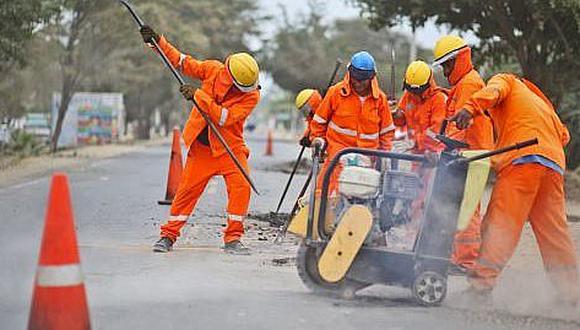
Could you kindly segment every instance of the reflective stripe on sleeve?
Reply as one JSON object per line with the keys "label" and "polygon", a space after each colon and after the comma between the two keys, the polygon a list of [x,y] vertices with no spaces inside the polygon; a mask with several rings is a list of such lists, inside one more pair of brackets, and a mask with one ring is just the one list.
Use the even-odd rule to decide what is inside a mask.
{"label": "reflective stripe on sleeve", "polygon": [[183,61],[186,59],[186,55],[181,53],[179,59],[179,61],[177,65],[178,68],[181,68],[182,66]]}
{"label": "reflective stripe on sleeve", "polygon": [[83,278],[80,266],[79,264],[68,264],[66,265],[42,266],[38,267],[36,275],[36,282],[39,287],[52,287],[75,286],[83,283]]}
{"label": "reflective stripe on sleeve", "polygon": [[320,124],[325,124],[328,122],[325,119],[316,114],[315,114],[313,118],[313,120]]}
{"label": "reflective stripe on sleeve", "polygon": [[374,140],[378,138],[379,137],[379,133],[369,134],[361,134],[363,133],[359,134],[359,137],[362,139]]}
{"label": "reflective stripe on sleeve", "polygon": [[229,220],[235,221],[242,222],[244,217],[240,215],[237,215],[229,214],[228,217]]}
{"label": "reflective stripe on sleeve", "polygon": [[229,111],[227,108],[222,108],[220,118],[218,124],[219,126],[223,126],[225,124],[228,117]]}
{"label": "reflective stripe on sleeve", "polygon": [[190,217],[187,215],[172,215],[169,217],[169,221],[185,221]]}
{"label": "reflective stripe on sleeve", "polygon": [[394,130],[395,130],[395,125],[393,124],[390,125],[380,130],[379,134],[382,135]]}
{"label": "reflective stripe on sleeve", "polygon": [[328,126],[337,132],[346,135],[355,137],[357,136],[357,132],[353,130],[349,129],[343,128],[331,121]]}

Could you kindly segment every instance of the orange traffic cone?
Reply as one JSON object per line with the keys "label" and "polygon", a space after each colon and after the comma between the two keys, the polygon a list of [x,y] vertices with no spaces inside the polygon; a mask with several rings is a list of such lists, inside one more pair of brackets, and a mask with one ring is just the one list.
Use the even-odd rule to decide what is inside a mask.
{"label": "orange traffic cone", "polygon": [[38,266],[36,277],[28,328],[30,330],[51,329],[90,329],[89,313],[81,269],[69,192],[68,183],[66,175],[61,173],[54,173],[52,180]]}
{"label": "orange traffic cone", "polygon": [[181,179],[183,169],[182,160],[182,156],[180,140],[180,131],[176,126],[173,130],[173,139],[170,160],[165,200],[158,201],[158,205],[171,205],[174,197],[177,191],[178,186]]}
{"label": "orange traffic cone", "polygon": [[268,132],[267,139],[266,147],[265,156],[272,156],[273,154],[273,140],[272,131],[271,128]]}

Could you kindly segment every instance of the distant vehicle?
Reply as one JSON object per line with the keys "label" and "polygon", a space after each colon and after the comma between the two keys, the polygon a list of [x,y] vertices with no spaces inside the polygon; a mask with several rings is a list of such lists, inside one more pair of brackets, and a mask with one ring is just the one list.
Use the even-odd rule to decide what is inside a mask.
{"label": "distant vehicle", "polygon": [[29,113],[25,115],[24,131],[33,135],[38,138],[42,140],[48,140],[51,134],[49,114],[45,113]]}

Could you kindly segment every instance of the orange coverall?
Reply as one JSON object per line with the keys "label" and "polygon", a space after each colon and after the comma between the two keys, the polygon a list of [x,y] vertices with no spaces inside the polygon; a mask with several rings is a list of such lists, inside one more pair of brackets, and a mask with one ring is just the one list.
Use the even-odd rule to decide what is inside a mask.
{"label": "orange coverall", "polygon": [[[447,95],[446,90],[437,86],[433,78],[431,78],[429,88],[419,95],[406,91],[398,104],[398,108],[402,110],[404,115],[395,122],[395,126],[406,127],[408,136],[414,141],[414,145],[411,151],[414,153],[422,154],[426,151],[436,152],[441,150],[445,147],[433,137],[439,132],[442,123],[446,116],[446,108]],[[424,187],[417,198],[413,203],[413,219],[420,219],[429,185],[433,173],[432,169],[421,166],[417,163],[413,163],[413,168],[419,175],[424,183]]]}
{"label": "orange coverall", "polygon": [[[452,86],[447,103],[447,116],[450,117],[460,110],[473,94],[485,86],[483,81],[477,72],[473,69],[473,65],[471,59],[471,50],[468,46],[457,55],[453,69],[448,79]],[[453,263],[469,269],[474,266],[479,250],[481,243],[481,220],[480,207],[478,207],[475,212],[467,228],[456,233],[452,258]],[[452,138],[464,141],[470,145],[470,149],[484,149],[488,150],[493,149],[494,144],[493,139],[493,129],[491,121],[486,115],[474,118],[472,125],[467,129],[463,131],[457,131],[453,124],[448,133]]]}
{"label": "orange coverall", "polygon": [[309,136],[312,129],[312,120],[316,112],[322,101],[322,98],[319,92],[315,90],[306,103],[310,106],[311,110],[311,111],[310,115],[306,117],[306,128],[303,134],[303,137],[307,137]]}
{"label": "orange coverall", "polygon": [[404,115],[401,119],[395,121],[395,126],[407,127],[407,131],[411,138],[415,143],[412,151],[415,153],[423,153],[427,150],[432,151],[440,151],[443,147],[439,142],[434,139],[434,135],[438,133],[442,123],[446,116],[447,106],[446,107],[447,96],[446,91],[442,88],[436,86],[434,80],[431,78],[430,87],[420,95],[417,95],[406,91],[398,104],[398,108],[403,110]]}
{"label": "orange coverall", "polygon": [[483,241],[479,257],[475,266],[470,273],[470,281],[476,289],[484,290],[491,289],[516,248],[524,223],[529,220],[539,246],[545,268],[560,294],[579,296],[577,261],[573,242],[569,233],[566,220],[563,175],[550,167],[537,163],[514,164],[514,161],[524,156],[539,155],[551,161],[563,171],[566,165],[563,147],[569,142],[569,133],[558,117],[552,105],[537,87],[510,74],[498,74],[489,80],[487,87],[476,93],[472,97],[465,105],[465,109],[476,117],[481,116],[487,111],[493,120],[497,136],[497,149],[533,138],[538,138],[539,144],[530,147],[499,155],[492,160],[497,174],[497,179],[488,209],[483,222]]}
{"label": "orange coverall", "polygon": [[[343,80],[331,87],[314,115],[311,126],[313,138],[324,138],[327,144],[327,157],[318,178],[318,187],[321,187],[323,177],[330,160],[341,150],[348,147],[354,147],[390,150],[392,146],[392,140],[395,128],[389,108],[386,95],[380,90],[377,78],[373,78],[371,82],[371,93],[365,98],[361,98],[351,89],[350,80],[350,74],[347,72]],[[336,192],[339,170],[335,170],[332,174],[329,189],[331,193]]]}
{"label": "orange coverall", "polygon": [[[161,236],[175,240],[180,234],[180,230],[185,224],[207,184],[212,177],[218,175],[223,176],[227,187],[228,199],[227,211],[228,213],[227,226],[224,232],[224,243],[240,239],[244,232],[243,219],[247,212],[250,198],[250,186],[232,161],[219,141],[207,127],[206,122],[196,109],[192,109],[184,129],[183,138],[189,150],[184,171],[170,210],[170,215],[167,223],[161,226]],[[188,55],[182,54],[162,36],[159,45],[173,66],[192,78],[201,80],[201,88],[195,93],[195,99],[203,111],[208,114],[246,171],[249,172],[247,161],[249,153],[243,138],[243,129],[245,120],[258,103],[260,96],[258,90],[247,93],[242,92],[233,86],[233,81],[225,65],[216,60],[199,61]],[[209,147],[198,141],[198,136],[207,129]]]}

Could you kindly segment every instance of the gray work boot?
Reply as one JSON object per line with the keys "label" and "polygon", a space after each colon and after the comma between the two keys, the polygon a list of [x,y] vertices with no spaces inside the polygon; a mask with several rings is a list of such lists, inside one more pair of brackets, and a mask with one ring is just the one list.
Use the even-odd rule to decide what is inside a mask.
{"label": "gray work boot", "polygon": [[225,243],[223,248],[225,252],[232,254],[241,255],[250,255],[250,251],[249,248],[245,247],[239,240],[235,240],[227,243]]}
{"label": "gray work boot", "polygon": [[454,264],[450,264],[449,268],[448,269],[448,275],[455,276],[467,276],[467,268],[464,267],[460,265]]}
{"label": "gray work boot", "polygon": [[175,242],[168,237],[162,237],[154,244],[153,248],[153,252],[167,253],[171,250],[174,243]]}

